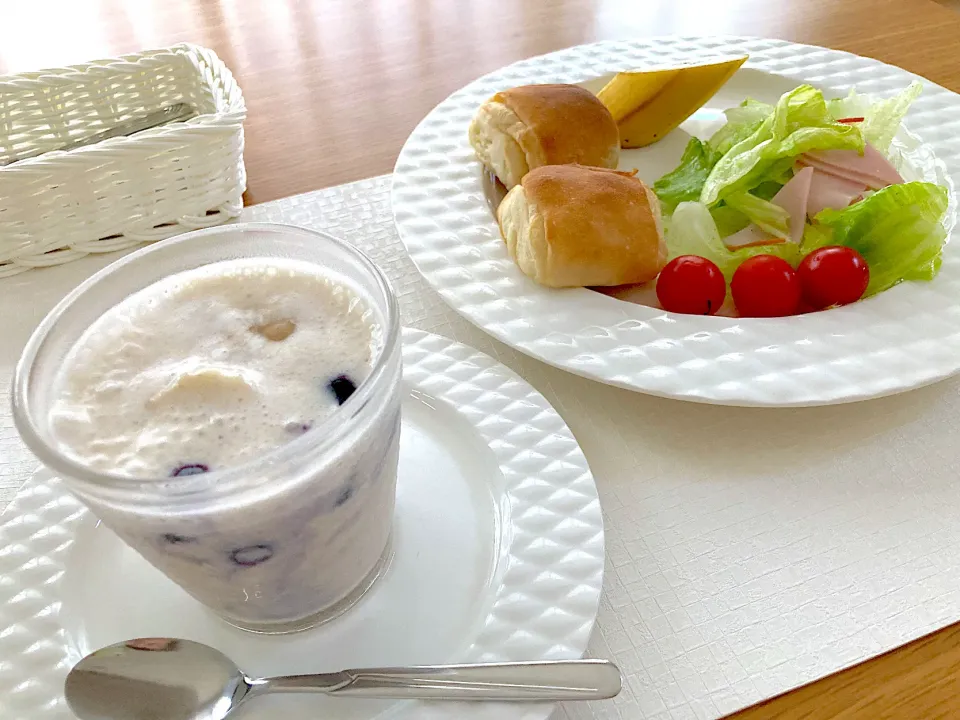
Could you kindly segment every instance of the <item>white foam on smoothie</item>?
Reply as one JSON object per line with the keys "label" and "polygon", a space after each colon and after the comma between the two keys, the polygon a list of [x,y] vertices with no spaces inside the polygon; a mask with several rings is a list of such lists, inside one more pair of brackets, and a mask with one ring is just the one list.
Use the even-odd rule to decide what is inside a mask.
{"label": "white foam on smoothie", "polygon": [[264,258],[220,262],[167,278],[125,299],[94,322],[68,354],[58,377],[50,428],[60,449],[91,468],[136,477],[166,477],[183,466],[198,465],[212,470],[241,464],[293,440],[306,428],[320,424],[340,407],[329,381],[343,375],[359,386],[369,373],[382,343],[381,332],[368,303],[341,279],[310,263]]}

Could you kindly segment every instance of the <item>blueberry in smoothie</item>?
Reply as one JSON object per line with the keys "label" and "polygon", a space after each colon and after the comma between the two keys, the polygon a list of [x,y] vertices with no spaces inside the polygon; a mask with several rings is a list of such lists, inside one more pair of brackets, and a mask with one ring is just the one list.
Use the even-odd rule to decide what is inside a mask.
{"label": "blueberry in smoothie", "polygon": [[209,466],[202,464],[197,463],[193,464],[187,464],[178,466],[171,474],[171,476],[176,477],[198,474],[209,472]]}
{"label": "blueberry in smoothie", "polygon": [[347,375],[340,375],[328,382],[328,386],[336,398],[338,404],[342,406],[356,390],[356,385]]}
{"label": "blueberry in smoothie", "polygon": [[233,550],[229,555],[233,563],[242,567],[252,567],[264,562],[273,557],[274,552],[271,544],[257,544]]}

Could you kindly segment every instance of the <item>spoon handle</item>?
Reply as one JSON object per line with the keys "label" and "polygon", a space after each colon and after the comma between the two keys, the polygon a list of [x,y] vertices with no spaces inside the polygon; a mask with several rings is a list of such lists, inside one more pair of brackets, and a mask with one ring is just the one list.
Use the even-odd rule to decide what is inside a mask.
{"label": "spoon handle", "polygon": [[354,669],[331,674],[291,676],[269,680],[269,691],[276,692],[320,691],[337,696],[414,699],[454,700],[550,701],[606,699],[617,695],[621,688],[621,674],[613,663],[603,660],[567,660],[486,664]]}

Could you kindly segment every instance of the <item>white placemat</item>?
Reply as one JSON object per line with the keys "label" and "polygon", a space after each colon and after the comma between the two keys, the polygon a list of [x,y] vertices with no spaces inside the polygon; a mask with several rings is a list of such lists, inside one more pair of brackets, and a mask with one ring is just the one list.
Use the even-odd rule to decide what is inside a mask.
{"label": "white placemat", "polygon": [[[845,406],[783,410],[742,409],[689,404],[631,393],[570,375],[514,352],[461,320],[421,281],[394,231],[389,206],[389,177],[380,177],[248,208],[242,219],[291,223],[326,230],[357,244],[385,270],[400,297],[404,324],[453,337],[494,356],[524,376],[554,404],[576,434],[596,476],[607,525],[607,569],[604,595],[591,653],[618,661],[626,677],[624,692],[613,702],[562,706],[557,715],[567,720],[713,718],[772,696],[892,648],[960,618],[960,527],[953,516],[960,499],[954,433],[960,401],[960,380],[951,380],[900,396]],[[0,323],[5,341],[0,348],[0,504],[4,506],[36,465],[16,438],[8,410],[9,381],[15,360],[33,327],[60,296],[113,257],[89,259],[0,281]]]}

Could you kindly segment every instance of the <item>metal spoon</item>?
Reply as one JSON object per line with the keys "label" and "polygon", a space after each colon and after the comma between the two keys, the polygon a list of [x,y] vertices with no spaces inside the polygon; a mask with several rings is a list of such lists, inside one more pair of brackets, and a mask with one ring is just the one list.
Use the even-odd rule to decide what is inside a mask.
{"label": "metal spoon", "polygon": [[542,701],[607,699],[618,694],[621,688],[621,674],[615,665],[605,660],[583,660],[357,669],[330,673],[251,679],[220,651],[197,642],[170,638],[142,638],[108,646],[85,657],[67,675],[64,695],[72,711],[82,720],[224,720],[248,699],[272,692],[313,692],[349,697],[451,700]]}

